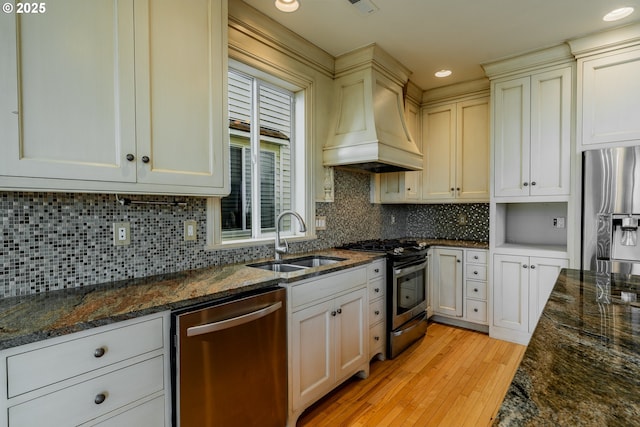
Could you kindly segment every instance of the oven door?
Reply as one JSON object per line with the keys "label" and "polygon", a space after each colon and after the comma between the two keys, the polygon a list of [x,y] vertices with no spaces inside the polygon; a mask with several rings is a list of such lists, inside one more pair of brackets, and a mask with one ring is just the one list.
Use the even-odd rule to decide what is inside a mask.
{"label": "oven door", "polygon": [[391,319],[392,323],[392,329],[396,329],[416,316],[423,313],[426,309],[427,277],[427,258],[425,258],[407,265],[395,266],[392,270],[392,305],[391,309],[392,313]]}

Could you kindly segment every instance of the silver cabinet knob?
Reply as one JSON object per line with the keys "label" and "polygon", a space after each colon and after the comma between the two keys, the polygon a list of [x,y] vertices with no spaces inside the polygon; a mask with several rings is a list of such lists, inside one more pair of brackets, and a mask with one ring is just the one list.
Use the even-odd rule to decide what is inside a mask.
{"label": "silver cabinet knob", "polygon": [[478,310],[477,308],[476,308],[474,308],[474,312],[476,312],[477,314]]}
{"label": "silver cabinet knob", "polygon": [[375,288],[374,291],[375,293],[379,293],[380,292],[380,288]]}
{"label": "silver cabinet knob", "polygon": [[97,358],[101,358],[106,353],[106,349],[104,347],[100,347],[96,349],[95,349],[94,353],[94,357]]}
{"label": "silver cabinet knob", "polygon": [[379,336],[375,336],[374,339],[375,341],[379,341],[380,339],[380,337]]}
{"label": "silver cabinet knob", "polygon": [[133,154],[130,153],[126,155],[126,160],[131,162],[132,161],[136,158],[135,157]]}
{"label": "silver cabinet knob", "polygon": [[101,393],[97,395],[96,395],[94,399],[95,404],[102,404],[106,399],[106,393]]}
{"label": "silver cabinet knob", "polygon": [[379,315],[380,313],[379,309],[378,311],[377,309],[374,313],[375,315]]}
{"label": "silver cabinet knob", "polygon": [[373,271],[376,273],[379,273],[380,270],[377,268]]}
{"label": "silver cabinet knob", "polygon": [[528,267],[525,263],[523,266],[524,269],[528,268]]}
{"label": "silver cabinet knob", "polygon": [[536,184],[535,180],[534,182],[533,180],[531,183],[532,186],[535,186]]}
{"label": "silver cabinet knob", "polygon": [[526,187],[530,184],[528,182],[524,182],[523,185],[525,187]]}
{"label": "silver cabinet knob", "polygon": [[531,265],[530,268],[531,269],[535,269],[536,268],[535,265]]}
{"label": "silver cabinet knob", "polygon": [[149,163],[150,159],[148,156],[143,156],[141,159],[144,164]]}
{"label": "silver cabinet knob", "polygon": [[341,314],[342,312],[342,311],[340,307],[337,311],[337,314]]}

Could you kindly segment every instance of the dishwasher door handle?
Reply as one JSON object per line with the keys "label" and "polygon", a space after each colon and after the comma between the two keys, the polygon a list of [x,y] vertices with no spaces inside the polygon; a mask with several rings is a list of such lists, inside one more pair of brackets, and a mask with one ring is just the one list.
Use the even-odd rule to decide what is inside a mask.
{"label": "dishwasher door handle", "polygon": [[278,302],[269,306],[240,316],[216,322],[187,328],[187,336],[195,336],[228,329],[237,326],[262,318],[276,311],[282,307],[282,302],[278,300]]}

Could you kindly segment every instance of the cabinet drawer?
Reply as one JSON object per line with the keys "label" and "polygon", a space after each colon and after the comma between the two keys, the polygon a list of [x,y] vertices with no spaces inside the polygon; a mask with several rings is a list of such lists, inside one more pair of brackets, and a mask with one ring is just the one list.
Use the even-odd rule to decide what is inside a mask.
{"label": "cabinet drawer", "polygon": [[[29,391],[134,357],[163,347],[163,318],[156,318],[150,320],[75,339],[7,357],[8,397],[13,397]],[[37,367],[37,375],[34,375],[34,367]]]}
{"label": "cabinet drawer", "polygon": [[385,316],[385,300],[381,299],[370,304],[369,324],[372,325],[383,320]]}
{"label": "cabinet drawer", "polygon": [[385,328],[384,321],[375,325],[370,328],[369,339],[369,351],[370,357],[380,352],[384,352],[385,338]]}
{"label": "cabinet drawer", "polygon": [[469,300],[468,298],[466,301],[466,316],[468,320],[476,322],[485,323],[487,322],[487,303],[483,301]]}
{"label": "cabinet drawer", "polygon": [[487,252],[485,251],[467,250],[466,255],[466,263],[482,264],[486,265],[487,261]]}
{"label": "cabinet drawer", "polygon": [[371,280],[380,277],[385,277],[386,267],[386,260],[379,260],[381,261],[376,261],[368,265],[368,279]]}
{"label": "cabinet drawer", "polygon": [[378,298],[384,297],[385,293],[386,282],[386,278],[382,277],[370,281],[368,286],[368,290],[369,300],[372,301]]}
{"label": "cabinet drawer", "polygon": [[302,305],[321,299],[333,297],[337,294],[354,289],[365,286],[367,282],[367,269],[363,267],[346,270],[339,273],[326,276],[303,283],[293,285],[291,289],[291,307],[294,309]]}
{"label": "cabinet drawer", "polygon": [[[163,390],[163,369],[164,365],[163,356],[156,357],[43,396],[9,408],[9,425],[13,427],[50,426],[77,425],[103,415],[118,408],[156,392]],[[99,395],[106,396],[100,404],[96,403]]]}
{"label": "cabinet drawer", "polygon": [[470,281],[466,281],[466,297],[469,298],[477,299],[486,301],[487,297],[487,282]]}
{"label": "cabinet drawer", "polygon": [[151,400],[143,403],[116,416],[110,418],[97,424],[86,424],[102,427],[139,427],[143,426],[156,427],[165,427],[165,396],[159,396]]}
{"label": "cabinet drawer", "polygon": [[466,271],[465,276],[467,279],[482,280],[487,280],[487,271],[486,266],[478,265],[466,265]]}

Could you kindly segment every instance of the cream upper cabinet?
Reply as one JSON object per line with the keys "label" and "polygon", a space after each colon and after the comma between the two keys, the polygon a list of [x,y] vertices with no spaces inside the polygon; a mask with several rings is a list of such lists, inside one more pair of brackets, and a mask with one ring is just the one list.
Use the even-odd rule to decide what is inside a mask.
{"label": "cream upper cabinet", "polygon": [[493,83],[494,141],[494,197],[537,196],[561,196],[570,194],[570,166],[572,77],[572,67],[568,66],[517,78]]}
{"label": "cream upper cabinet", "polygon": [[598,148],[595,144],[621,145],[640,144],[640,99],[638,95],[640,91],[640,49],[637,45],[634,49],[628,49],[613,53],[579,59],[578,64],[578,69],[581,74],[578,109],[578,131],[582,133],[579,140],[584,149]]}
{"label": "cream upper cabinet", "polygon": [[[383,203],[396,203],[417,201],[420,196],[420,183],[422,171],[413,171],[411,172],[396,172],[379,174],[380,201]],[[420,108],[417,102],[412,101],[409,97],[405,102],[405,119],[409,132],[416,143],[419,147],[421,146],[420,117]],[[414,91],[418,89],[414,86]]]}
{"label": "cream upper cabinet", "polygon": [[201,0],[182,4],[164,0],[134,1],[97,1],[63,0],[40,15],[3,14],[0,18],[0,36],[9,43],[0,44],[0,57],[6,66],[2,72],[9,77],[0,81],[0,136],[7,154],[0,159],[0,188],[12,189],[218,195],[228,192],[228,129],[226,105],[227,12],[226,1]]}
{"label": "cream upper cabinet", "polygon": [[427,108],[423,112],[423,143],[424,163],[422,197],[423,201],[459,200],[464,201],[489,201],[489,102],[487,97]]}

